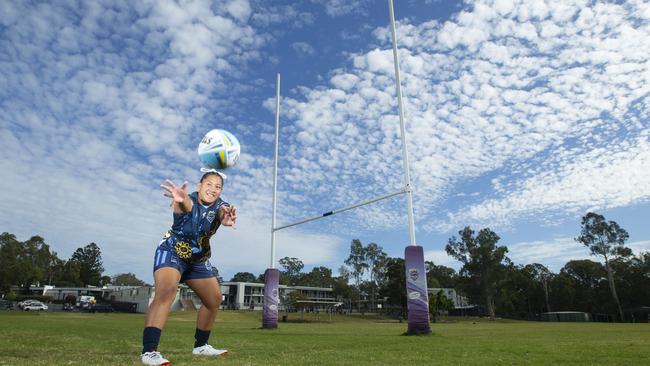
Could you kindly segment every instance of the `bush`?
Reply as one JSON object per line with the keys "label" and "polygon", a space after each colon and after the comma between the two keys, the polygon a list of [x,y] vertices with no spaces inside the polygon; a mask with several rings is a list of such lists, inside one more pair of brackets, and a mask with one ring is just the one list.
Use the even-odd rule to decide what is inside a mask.
{"label": "bush", "polygon": [[75,304],[76,302],[77,297],[74,295],[67,295],[65,298],[64,303],[66,303]]}

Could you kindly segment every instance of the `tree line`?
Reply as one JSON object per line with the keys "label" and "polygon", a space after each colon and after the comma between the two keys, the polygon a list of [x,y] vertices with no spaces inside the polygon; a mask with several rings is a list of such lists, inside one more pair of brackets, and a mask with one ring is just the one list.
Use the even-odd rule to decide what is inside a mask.
{"label": "tree line", "polygon": [[120,285],[144,285],[146,282],[139,280],[133,273],[120,273],[111,277],[103,274],[104,270],[100,248],[95,242],[76,249],[69,259],[61,259],[40,236],[34,236],[25,241],[20,241],[12,234],[5,232],[0,235],[0,292],[4,295],[11,294],[11,286],[19,286],[24,292],[34,285],[52,285],[60,287],[74,287],[101,286],[109,284]]}
{"label": "tree line", "polygon": [[[552,311],[580,311],[598,314],[615,314],[618,319],[625,319],[624,309],[650,305],[650,252],[643,252],[636,255],[625,244],[629,234],[615,222],[595,213],[588,213],[582,218],[580,234],[575,238],[576,245],[584,245],[599,261],[584,259],[568,261],[556,274],[541,263],[515,264],[507,257],[508,247],[499,245],[500,236],[487,227],[476,231],[468,226],[449,239],[445,248],[446,252],[461,263],[460,271],[428,261],[426,267],[428,288],[454,288],[472,304],[483,306],[487,315],[526,319],[536,319],[540,313]],[[335,276],[330,268],[319,266],[303,273],[304,263],[296,257],[283,257],[279,262],[281,269],[280,283],[284,285],[323,287],[331,288],[337,300],[359,310],[377,310],[377,304],[382,303],[384,311],[405,312],[406,300],[404,259],[388,256],[381,246],[375,243],[363,244],[358,238],[351,241],[349,254]],[[131,273],[122,273],[111,277],[103,275],[104,270],[99,245],[92,243],[77,249],[68,260],[61,259],[38,235],[20,243],[13,234],[3,233],[0,237],[0,292],[7,295],[12,285],[27,289],[34,284],[48,284],[60,286],[142,285],[146,284]],[[237,272],[229,281],[264,283],[264,273],[256,275],[250,272]],[[450,300],[438,293],[429,297],[432,310],[451,309]]]}
{"label": "tree line", "polygon": [[[600,214],[589,212],[582,218],[580,235],[575,238],[576,245],[584,245],[599,261],[584,259],[568,261],[556,274],[541,263],[516,264],[507,256],[508,247],[498,245],[499,235],[487,227],[477,232],[468,226],[449,239],[445,248],[447,254],[459,261],[462,265],[459,271],[429,261],[425,262],[428,288],[454,288],[471,303],[484,307],[486,315],[523,319],[537,319],[540,313],[554,311],[580,311],[595,314],[615,315],[619,320],[626,318],[623,310],[650,305],[650,252],[642,252],[636,255],[625,244],[629,234],[614,221],[608,221]],[[279,262],[282,268],[280,283],[288,285],[331,287],[338,301],[347,301],[358,309],[376,309],[375,305],[380,300],[391,309],[405,310],[406,303],[404,259],[388,257],[380,245],[373,243],[363,245],[357,238],[351,241],[349,255],[335,277],[328,267],[315,267],[309,272],[301,272],[305,265],[298,258],[284,257]],[[264,274],[256,276],[249,272],[238,272],[230,281],[264,282]],[[430,298],[430,307],[437,309],[450,309],[449,299],[434,293]]]}

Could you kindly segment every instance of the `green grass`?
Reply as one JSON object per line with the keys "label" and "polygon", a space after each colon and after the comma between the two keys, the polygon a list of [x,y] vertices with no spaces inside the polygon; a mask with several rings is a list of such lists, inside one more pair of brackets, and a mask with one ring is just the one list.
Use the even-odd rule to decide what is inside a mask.
{"label": "green grass", "polygon": [[[650,365],[650,324],[574,323],[544,323],[501,320],[495,321],[472,319],[432,324],[433,334],[426,336],[402,336],[407,324],[370,317],[334,316],[333,322],[283,323],[275,330],[260,330],[261,312],[239,312],[228,311],[220,313],[210,341],[216,348],[228,348],[231,355],[217,359],[205,359],[191,356],[196,313],[171,313],[159,349],[175,365],[481,365]],[[59,365],[138,365],[144,316],[139,314],[31,313],[16,311],[0,311],[0,365],[20,366]],[[300,319],[299,315],[291,314],[290,319]],[[322,314],[320,320],[328,320]]]}

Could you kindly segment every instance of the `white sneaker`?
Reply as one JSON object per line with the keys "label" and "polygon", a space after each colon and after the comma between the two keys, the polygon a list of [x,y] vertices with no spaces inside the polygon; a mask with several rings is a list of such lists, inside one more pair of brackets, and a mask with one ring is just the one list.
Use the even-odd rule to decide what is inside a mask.
{"label": "white sneaker", "polygon": [[193,355],[212,356],[218,356],[227,355],[229,351],[225,350],[219,350],[214,348],[210,345],[207,344],[202,346],[194,348],[192,353]]}
{"label": "white sneaker", "polygon": [[145,353],[141,355],[141,360],[144,365],[154,366],[158,366],[171,365],[171,362],[166,359],[162,357],[160,353],[156,351],[152,351],[154,352],[145,352]]}

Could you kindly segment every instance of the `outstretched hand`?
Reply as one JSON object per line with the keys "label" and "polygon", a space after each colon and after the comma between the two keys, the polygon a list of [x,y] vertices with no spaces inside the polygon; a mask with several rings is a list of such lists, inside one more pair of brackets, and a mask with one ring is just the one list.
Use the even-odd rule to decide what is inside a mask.
{"label": "outstretched hand", "polygon": [[235,229],[235,225],[237,217],[236,212],[236,208],[233,206],[222,206],[219,211],[220,219],[221,224],[225,226],[229,226]]}
{"label": "outstretched hand", "polygon": [[163,195],[172,199],[173,202],[182,203],[187,199],[188,195],[187,190],[188,184],[187,180],[179,187],[169,180],[165,180],[165,183],[160,185],[161,188],[166,191]]}

